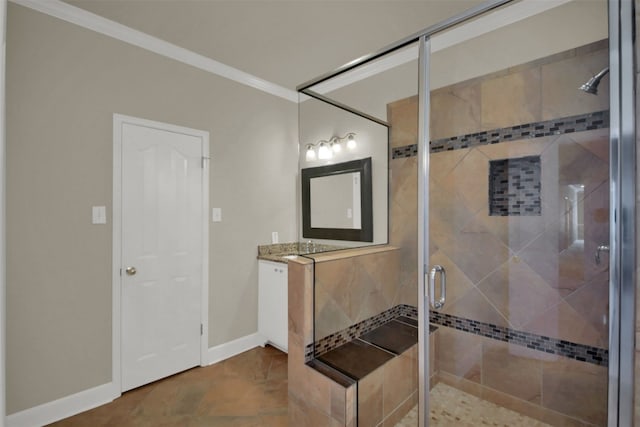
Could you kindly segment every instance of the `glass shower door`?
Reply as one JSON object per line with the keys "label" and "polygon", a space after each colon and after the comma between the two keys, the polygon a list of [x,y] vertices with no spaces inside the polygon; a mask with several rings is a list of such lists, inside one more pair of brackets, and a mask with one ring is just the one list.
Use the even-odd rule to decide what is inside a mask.
{"label": "glass shower door", "polygon": [[[543,7],[512,24],[492,26],[492,31],[465,38],[473,28],[483,28],[523,12],[521,1],[434,36],[429,40],[429,146],[424,163],[428,176],[425,190],[428,222],[425,273],[430,308],[428,318],[435,331],[431,335],[429,425],[480,425],[492,421],[507,425],[607,425],[609,302],[609,121],[607,1],[572,1],[556,7]],[[601,79],[579,89],[600,72]]]}

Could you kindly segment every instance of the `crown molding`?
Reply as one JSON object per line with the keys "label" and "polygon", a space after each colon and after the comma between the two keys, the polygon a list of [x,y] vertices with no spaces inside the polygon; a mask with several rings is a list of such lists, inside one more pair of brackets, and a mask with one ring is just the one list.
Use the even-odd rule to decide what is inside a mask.
{"label": "crown molding", "polygon": [[107,36],[197,68],[216,75],[259,90],[295,103],[298,103],[298,96],[296,91],[283,87],[194,52],[139,31],[58,0],[9,0],[14,3],[37,11]]}

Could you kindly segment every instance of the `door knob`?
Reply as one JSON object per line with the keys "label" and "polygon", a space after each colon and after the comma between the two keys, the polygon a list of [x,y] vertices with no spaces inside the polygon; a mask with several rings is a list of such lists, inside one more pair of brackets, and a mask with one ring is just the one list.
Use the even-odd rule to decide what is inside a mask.
{"label": "door knob", "polygon": [[132,276],[136,274],[137,272],[136,268],[134,267],[127,267],[126,270],[125,269],[127,275]]}

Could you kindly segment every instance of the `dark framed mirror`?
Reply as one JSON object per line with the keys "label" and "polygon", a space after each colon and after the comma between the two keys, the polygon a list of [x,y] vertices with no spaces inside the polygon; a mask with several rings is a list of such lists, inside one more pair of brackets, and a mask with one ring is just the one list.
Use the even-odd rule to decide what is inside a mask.
{"label": "dark framed mirror", "polygon": [[301,170],[302,187],[302,226],[303,238],[313,238],[369,242],[373,242],[372,176],[371,157],[319,167],[306,168]]}

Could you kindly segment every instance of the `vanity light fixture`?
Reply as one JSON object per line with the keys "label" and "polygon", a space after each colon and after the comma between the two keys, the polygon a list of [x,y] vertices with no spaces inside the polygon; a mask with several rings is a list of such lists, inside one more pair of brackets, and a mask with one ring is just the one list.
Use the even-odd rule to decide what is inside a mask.
{"label": "vanity light fixture", "polygon": [[[321,140],[314,144],[310,143],[306,145],[306,160],[311,161],[317,158],[321,160],[327,160],[332,158],[334,153],[338,153],[342,151],[342,143],[346,140],[346,146],[349,150],[353,150],[356,146],[355,133],[350,132],[342,137],[334,136],[327,140]],[[315,151],[317,146],[317,152]]]}

